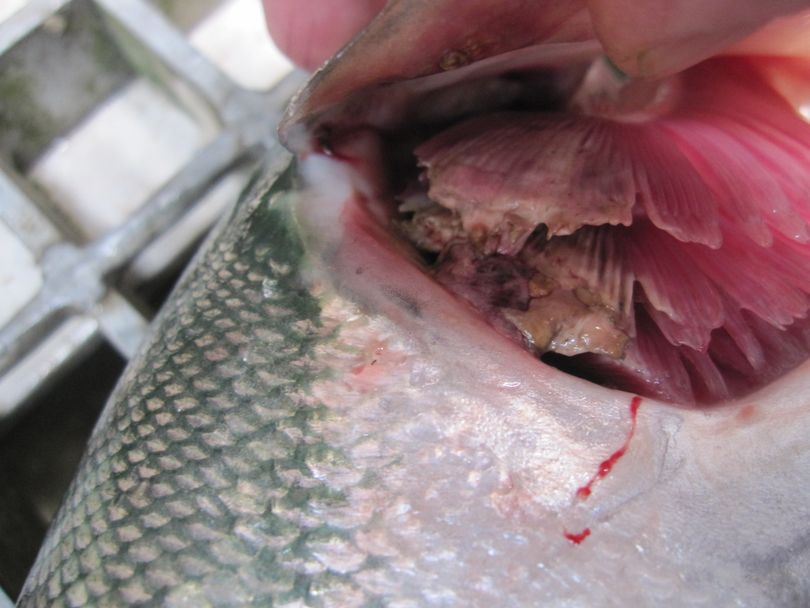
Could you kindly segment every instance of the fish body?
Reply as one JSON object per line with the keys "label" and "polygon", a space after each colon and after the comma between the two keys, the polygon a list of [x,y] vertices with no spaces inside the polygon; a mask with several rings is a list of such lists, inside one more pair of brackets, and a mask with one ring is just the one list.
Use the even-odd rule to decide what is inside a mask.
{"label": "fish body", "polygon": [[321,191],[301,187],[289,171],[270,188],[258,185],[200,257],[162,313],[149,344],[132,363],[99,422],[83,464],[19,600],[19,606],[456,605],[804,605],[808,600],[808,434],[807,367],[748,400],[708,411],[683,409],[596,386],[542,365],[461,307],[385,242],[360,229],[368,219],[332,161],[316,158],[305,168],[334,174]]}
{"label": "fish body", "polygon": [[[407,102],[412,91],[425,95],[440,121],[465,106],[441,91],[463,74],[480,83],[507,67],[585,65],[600,52],[578,3],[561,3],[545,30],[525,28],[525,2],[504,3],[498,20],[485,27],[492,3],[466,3],[485,25],[473,30],[441,22],[432,3],[396,2],[293,103],[282,133],[301,158],[286,173],[258,180],[190,268],[157,320],[152,337],[129,366],[92,435],[87,454],[19,599],[19,606],[576,606],[677,605],[800,606],[810,604],[810,441],[810,364],[805,363],[756,392],[703,409],[602,387],[543,364],[431,278],[413,248],[393,237],[385,209],[373,203],[379,192],[373,140],[360,135],[331,150],[319,129],[358,121],[393,131],[423,116]],[[423,10],[439,25],[423,34],[427,59],[417,53],[386,61],[365,51],[392,47],[421,28]],[[444,27],[458,52],[453,54],[427,34]],[[415,79],[401,87],[390,83],[388,70]],[[531,47],[526,55],[510,55],[522,44]],[[495,49],[504,57],[477,56]]]}

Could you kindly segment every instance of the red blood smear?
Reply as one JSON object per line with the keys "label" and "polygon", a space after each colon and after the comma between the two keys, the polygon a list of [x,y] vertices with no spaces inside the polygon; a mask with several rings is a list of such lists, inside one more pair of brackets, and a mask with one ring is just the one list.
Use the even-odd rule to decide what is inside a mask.
{"label": "red blood smear", "polygon": [[577,533],[572,533],[564,530],[564,536],[573,543],[578,545],[584,541],[591,533],[590,528],[584,528],[581,532]]}
{"label": "red blood smear", "polygon": [[[618,461],[626,452],[633,437],[636,429],[638,410],[642,402],[642,398],[638,396],[634,396],[630,404],[631,426],[626,439],[622,446],[601,463],[597,471],[588,482],[577,490],[576,495],[580,500],[586,500],[591,494],[593,485],[599,480],[607,476]],[[590,528],[585,528],[580,532],[576,534],[563,529],[564,537],[573,543],[578,545],[584,541],[591,533]]]}
{"label": "red blood smear", "polygon": [[591,495],[594,484],[608,475],[619,460],[623,457],[627,450],[636,428],[637,422],[637,413],[642,401],[641,397],[635,395],[630,403],[631,422],[631,426],[624,444],[606,459],[601,462],[597,471],[588,482],[577,490],[576,495],[580,500],[585,500]]}

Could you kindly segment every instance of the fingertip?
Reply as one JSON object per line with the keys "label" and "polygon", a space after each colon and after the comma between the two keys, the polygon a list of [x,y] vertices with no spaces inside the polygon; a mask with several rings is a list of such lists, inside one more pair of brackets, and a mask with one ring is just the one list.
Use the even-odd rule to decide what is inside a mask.
{"label": "fingertip", "polygon": [[276,44],[295,64],[308,70],[316,69],[341,48],[364,27],[369,23],[385,4],[385,0],[331,0],[327,3],[320,0],[263,0],[268,31]]}

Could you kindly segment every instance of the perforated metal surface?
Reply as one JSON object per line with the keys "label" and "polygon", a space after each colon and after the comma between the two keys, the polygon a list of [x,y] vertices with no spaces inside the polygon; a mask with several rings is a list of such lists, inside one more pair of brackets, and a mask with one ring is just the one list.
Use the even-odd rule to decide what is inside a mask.
{"label": "perforated metal surface", "polygon": [[[129,359],[144,336],[160,296],[206,231],[232,202],[258,160],[286,155],[274,138],[275,127],[284,104],[303,79],[260,44],[265,44],[259,0],[208,0],[191,3],[160,0],[11,0],[0,9],[0,279],[3,294],[0,310],[0,442],[9,442],[31,400],[105,342]],[[16,508],[9,492],[0,492],[0,511]],[[245,25],[244,33],[228,39],[233,23]],[[82,395],[68,395],[66,407]]]}

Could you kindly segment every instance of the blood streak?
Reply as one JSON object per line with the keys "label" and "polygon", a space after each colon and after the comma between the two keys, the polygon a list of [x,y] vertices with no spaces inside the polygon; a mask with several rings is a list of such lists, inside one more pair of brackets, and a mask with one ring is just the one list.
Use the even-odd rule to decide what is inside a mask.
{"label": "blood streak", "polygon": [[[638,409],[641,405],[641,398],[637,394],[630,403],[630,429],[627,434],[627,437],[621,447],[600,463],[598,468],[594,474],[585,485],[579,488],[576,495],[578,499],[584,500],[590,496],[594,484],[601,479],[607,477],[630,446],[630,441],[636,433],[636,424],[638,420]],[[576,545],[580,543],[591,535],[591,528],[583,528],[582,532],[573,532],[563,529],[563,536]]]}
{"label": "blood streak", "polygon": [[[577,489],[576,496],[579,500],[584,500],[590,497],[594,484],[608,475],[612,470],[615,465],[625,454],[634,435],[637,424],[637,414],[642,401],[641,396],[634,396],[630,403],[631,425],[627,436],[621,447],[611,454],[608,458],[601,462],[597,471],[586,484]],[[563,529],[563,536],[573,543],[578,545],[584,541],[591,533],[590,528],[585,528],[576,534]]]}
{"label": "blood streak", "polygon": [[606,477],[612,470],[615,465],[625,454],[636,430],[638,410],[641,404],[642,400],[640,396],[634,396],[630,404],[631,422],[631,426],[625,441],[621,447],[611,454],[608,458],[601,462],[596,472],[587,483],[579,488],[576,493],[576,497],[581,500],[584,500],[591,496],[593,486],[600,480]]}
{"label": "blood streak", "polygon": [[569,540],[573,543],[578,545],[584,541],[591,533],[590,528],[584,528],[583,530],[577,533],[573,533],[566,530],[564,530],[564,534],[565,538]]}

